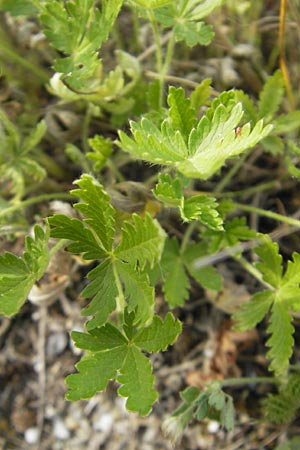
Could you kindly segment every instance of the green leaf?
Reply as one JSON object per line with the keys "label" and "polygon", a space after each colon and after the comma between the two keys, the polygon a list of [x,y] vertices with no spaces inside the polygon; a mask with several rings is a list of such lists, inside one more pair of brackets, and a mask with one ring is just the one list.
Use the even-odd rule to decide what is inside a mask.
{"label": "green leaf", "polygon": [[289,360],[292,354],[294,341],[293,337],[294,329],[291,323],[292,321],[292,317],[285,305],[280,301],[275,301],[272,306],[270,318],[270,323],[266,331],[271,334],[271,335],[266,344],[270,349],[267,354],[267,358],[271,359],[270,370],[273,370],[277,376],[286,374],[289,364]]}
{"label": "green leaf", "polygon": [[155,164],[169,165],[174,167],[185,176],[203,179],[213,176],[225,163],[226,159],[236,156],[255,145],[271,131],[272,126],[263,127],[262,121],[257,122],[252,131],[249,123],[241,127],[241,132],[237,135],[235,131],[243,116],[242,105],[239,103],[233,106],[234,99],[233,94],[227,93],[214,100],[212,106],[190,132],[187,144],[184,135],[177,129],[173,129],[169,110],[168,117],[163,121],[160,127],[145,117],[139,122],[130,122],[133,139],[128,136],[123,132],[119,133],[120,141],[118,145],[138,159],[143,159]]}
{"label": "green leaf", "polygon": [[273,120],[274,128],[273,133],[276,134],[282,134],[289,133],[293,131],[298,129],[300,125],[300,112],[299,110],[297,111],[291,111],[282,115],[278,116],[277,118]]}
{"label": "green leaf", "polygon": [[269,310],[274,300],[274,293],[268,290],[264,290],[257,293],[253,295],[251,301],[244,304],[241,308],[233,317],[236,322],[235,328],[239,330],[244,331],[252,328],[256,326],[264,317]]}
{"label": "green leaf", "polygon": [[183,196],[181,183],[178,178],[172,179],[170,175],[161,173],[158,176],[158,182],[154,189],[153,188],[153,193],[155,197],[167,205],[173,207],[180,207],[183,203],[184,199]]}
{"label": "green leaf", "polygon": [[193,263],[203,255],[202,244],[200,243],[191,242],[182,255],[183,261],[190,275],[203,287],[207,289],[218,290],[222,290],[222,276],[218,273],[214,267],[208,266],[196,269]]}
{"label": "green leaf", "polygon": [[174,29],[175,41],[185,41],[188,47],[193,47],[198,44],[201,45],[206,46],[210,44],[214,36],[214,33],[211,26],[207,25],[203,22],[196,22],[188,20],[183,23],[180,22],[175,25]]}
{"label": "green leaf", "polygon": [[127,341],[123,334],[119,331],[117,327],[110,323],[107,323],[103,326],[89,331],[89,333],[84,333],[75,331],[71,332],[71,336],[73,340],[76,347],[93,352],[105,351],[110,350],[114,348],[121,347],[127,343]]}
{"label": "green leaf", "polygon": [[21,149],[20,154],[24,155],[37,146],[40,142],[44,136],[47,130],[47,126],[44,120],[37,124],[36,128],[31,131],[29,135],[24,138]]}
{"label": "green leaf", "polygon": [[178,130],[183,137],[186,143],[187,143],[190,132],[195,127],[197,122],[196,117],[195,110],[191,107],[189,98],[185,98],[185,96],[183,88],[176,88],[171,86],[169,90],[169,94],[167,100],[169,107],[169,116],[172,128],[175,130]]}
{"label": "green leaf", "polygon": [[91,259],[101,259],[108,255],[99,243],[92,231],[83,222],[78,219],[72,219],[63,215],[58,214],[47,219],[52,228],[51,231],[51,237],[72,240],[73,242],[68,245],[68,251],[75,254],[83,253],[83,258],[88,260]]}
{"label": "green leaf", "polygon": [[114,231],[115,220],[114,219],[115,211],[110,203],[108,194],[104,190],[101,184],[88,175],[82,175],[81,179],[74,182],[79,186],[79,189],[71,191],[71,194],[80,198],[84,202],[75,204],[75,208],[81,212],[85,216],[84,223],[87,224],[90,230],[97,235],[97,240],[104,250],[111,252],[115,229]]}
{"label": "green leaf", "polygon": [[152,374],[152,368],[149,359],[145,356],[134,346],[129,346],[127,352],[125,360],[120,370],[120,374],[118,375],[117,380],[122,385],[118,390],[118,394],[127,398],[126,406],[128,410],[138,412],[143,416],[148,415],[151,411],[153,403],[157,400],[158,396],[157,392],[153,389],[154,381],[154,377]]}
{"label": "green leaf", "polygon": [[0,313],[9,316],[13,315],[17,313],[26,300],[29,293],[34,283],[41,278],[49,262],[48,246],[49,230],[44,231],[37,224],[34,229],[34,238],[27,236],[25,243],[25,251],[22,258],[18,257],[11,253],[7,252],[0,256]]}
{"label": "green leaf", "polygon": [[255,230],[250,229],[246,224],[246,217],[236,217],[231,220],[226,220],[224,224],[224,230],[210,230],[204,231],[202,236],[209,239],[209,252],[214,253],[224,248],[231,247],[237,244],[241,241],[255,239],[257,236]]}
{"label": "green leaf", "polygon": [[221,414],[220,421],[222,426],[228,431],[232,431],[234,428],[234,409],[233,400],[231,396],[227,395],[225,397],[225,404],[221,412]]}
{"label": "green leaf", "polygon": [[144,8],[148,9],[152,9],[164,6],[165,5],[172,2],[172,0],[131,0],[131,2],[136,4]]}
{"label": "green leaf", "polygon": [[36,14],[38,11],[37,7],[29,0],[2,0],[0,8],[3,11],[9,12],[12,16],[29,15]]}
{"label": "green leaf", "polygon": [[181,215],[184,220],[189,221],[194,220],[198,220],[206,226],[214,230],[223,230],[223,221],[218,211],[218,204],[215,198],[210,196],[204,195],[199,194],[188,198],[189,199],[184,200],[183,206],[181,208]]}
{"label": "green leaf", "polygon": [[112,152],[112,144],[111,140],[100,135],[96,135],[92,138],[88,139],[89,145],[93,151],[91,152],[87,152],[86,155],[93,163],[94,170],[99,171],[105,166],[107,159],[111,156]]}
{"label": "green leaf", "polygon": [[125,296],[128,300],[128,312],[135,311],[135,320],[134,324],[138,324],[140,327],[144,325],[152,319],[154,311],[154,288],[150,285],[148,277],[145,273],[141,273],[137,270],[133,270],[128,264],[120,262],[116,262],[117,271],[123,282],[125,287]]}
{"label": "green leaf", "polygon": [[182,258],[180,254],[179,246],[177,240],[174,238],[166,241],[161,263],[161,267],[163,272],[164,278],[163,290],[166,300],[171,308],[183,305],[189,296],[188,290],[190,286],[189,280],[185,270]]}
{"label": "green leaf", "polygon": [[203,18],[208,16],[211,12],[222,4],[224,0],[180,0],[181,16],[186,17],[191,20],[200,20]]}
{"label": "green leaf", "polygon": [[256,254],[260,257],[261,261],[255,264],[256,268],[259,269],[262,274],[264,280],[275,288],[280,286],[282,275],[282,257],[278,251],[278,245],[276,242],[272,242],[269,237],[265,237],[265,241],[264,244],[254,249]]}
{"label": "green leaf", "polygon": [[164,323],[158,315],[154,317],[151,325],[141,330],[134,338],[134,342],[137,346],[146,351],[150,353],[154,352],[165,351],[169,345],[173,344],[176,340],[182,329],[180,321],[175,319],[171,313],[169,312],[166,317]]}
{"label": "green leaf", "polygon": [[267,124],[272,118],[277,111],[283,99],[284,91],[284,82],[280,71],[276,71],[267,81],[264,86],[259,98],[258,108],[259,118],[263,118]]}
{"label": "green leaf", "polygon": [[148,262],[151,268],[155,263],[159,261],[162,253],[165,237],[165,233],[160,226],[159,223],[148,214],[143,218],[134,213],[132,216],[132,223],[128,222],[124,222],[122,229],[121,242],[114,251],[114,254],[123,261],[129,263],[134,268],[138,265],[142,270]]}
{"label": "green leaf", "polygon": [[197,86],[191,94],[190,97],[191,106],[195,109],[196,113],[198,113],[201,107],[207,104],[211,95],[212,91],[212,87],[211,86],[212,80],[208,78],[209,79],[205,79],[199,84]]}
{"label": "green leaf", "polygon": [[118,292],[115,276],[111,262],[108,260],[90,271],[87,276],[90,282],[81,293],[84,298],[92,298],[92,299],[88,306],[83,309],[81,313],[84,316],[88,316],[93,315],[94,317],[87,322],[86,326],[88,330],[101,326],[107,321],[109,314],[115,310],[116,306],[116,299]]}
{"label": "green leaf", "polygon": [[218,387],[214,389],[213,388],[208,398],[208,402],[210,406],[214,407],[216,410],[220,411],[224,408],[225,404],[225,395],[223,391],[222,391],[220,387]]}
{"label": "green leaf", "polygon": [[75,401],[82,399],[88,399],[97,393],[106,389],[108,381],[115,378],[117,370],[119,370],[127,354],[127,345],[121,344],[120,346],[108,349],[109,351],[98,352],[90,356],[83,357],[80,362],[76,364],[76,368],[79,372],[79,373],[68,375],[65,381],[70,390],[66,393],[66,400]]}
{"label": "green leaf", "polygon": [[98,57],[98,51],[103,42],[107,40],[109,33],[112,28],[123,2],[122,0],[108,0],[101,2],[101,11],[95,7],[95,2],[92,0],[73,0],[72,2],[56,1],[47,1],[40,17],[44,33],[54,47],[65,55],[65,57],[56,59],[55,70],[59,73],[63,73],[62,77],[65,83],[74,91],[80,93],[91,93],[95,91],[101,81],[101,62]]}

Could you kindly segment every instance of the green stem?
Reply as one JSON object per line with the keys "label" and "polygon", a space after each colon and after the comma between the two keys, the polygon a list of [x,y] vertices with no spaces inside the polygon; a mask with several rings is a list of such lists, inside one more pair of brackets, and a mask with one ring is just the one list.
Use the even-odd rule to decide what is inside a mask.
{"label": "green stem", "polygon": [[89,130],[91,120],[92,116],[92,109],[90,104],[88,102],[87,106],[82,127],[82,145],[85,152],[86,153],[90,150],[88,142]]}
{"label": "green stem", "polygon": [[49,255],[50,259],[60,250],[64,247],[66,246],[67,242],[69,242],[69,241],[65,239],[61,239],[53,246],[49,252]]}
{"label": "green stem", "polygon": [[265,383],[268,384],[280,384],[281,382],[279,379],[271,377],[243,377],[245,378],[240,377],[242,378],[237,378],[227,379],[225,380],[220,383],[222,387],[226,387],[238,385],[251,384]]}
{"label": "green stem", "polygon": [[18,210],[30,205],[41,202],[54,199],[62,199],[66,200],[75,199],[73,198],[75,197],[70,194],[64,193],[53,193],[49,194],[44,194],[19,202],[1,211],[0,212],[0,218],[4,217]]}
{"label": "green stem", "polygon": [[190,222],[184,234],[181,245],[180,252],[181,256],[183,254],[190,240],[190,238],[193,232],[198,225],[197,221],[192,221],[194,222]]}
{"label": "green stem", "polygon": [[175,42],[175,36],[173,32],[168,42],[165,59],[165,61],[162,68],[162,82],[163,84],[170,68],[174,52]]}
{"label": "green stem", "polygon": [[280,184],[277,180],[273,180],[268,182],[262,183],[256,186],[250,187],[245,189],[223,193],[214,191],[214,195],[218,197],[219,196],[223,198],[229,198],[253,194],[266,191],[267,190],[274,188],[279,188]]}
{"label": "green stem", "polygon": [[31,63],[29,60],[22,57],[17,53],[13,50],[5,45],[1,39],[2,43],[0,43],[0,52],[2,53],[12,61],[13,61],[22,66],[31,72],[40,79],[40,80],[42,84],[46,84],[49,80],[49,78],[48,74],[37,66]]}
{"label": "green stem", "polygon": [[235,260],[237,261],[250,273],[261,283],[268,289],[273,290],[275,288],[268,283],[263,280],[262,277],[261,273],[256,269],[256,267],[251,264],[251,263],[241,256],[234,256]]}
{"label": "green stem", "polygon": [[162,48],[159,31],[152,9],[148,9],[147,11],[149,20],[151,24],[153,34],[156,47],[156,61],[157,71],[161,77],[159,78],[160,88],[159,105],[162,106],[163,102],[163,65]]}
{"label": "green stem", "polygon": [[219,183],[214,191],[214,194],[220,194],[229,183],[231,180],[235,175],[242,165],[248,156],[248,152],[245,152],[236,163],[227,173],[222,179]]}
{"label": "green stem", "polygon": [[287,217],[280,214],[269,211],[263,209],[248,205],[246,205],[234,202],[233,204],[236,208],[244,211],[256,213],[263,216],[282,222],[300,228],[300,221],[292,218],[291,217]]}

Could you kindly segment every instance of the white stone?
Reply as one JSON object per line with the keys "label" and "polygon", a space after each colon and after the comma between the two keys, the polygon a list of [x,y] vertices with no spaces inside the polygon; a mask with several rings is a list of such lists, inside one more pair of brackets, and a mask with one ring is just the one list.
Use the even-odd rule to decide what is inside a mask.
{"label": "white stone", "polygon": [[209,433],[214,434],[218,432],[220,428],[220,423],[216,421],[213,420],[208,423],[207,429]]}
{"label": "white stone", "polygon": [[38,428],[34,427],[30,427],[25,431],[24,436],[25,441],[29,444],[36,444],[38,441],[39,437],[39,433]]}
{"label": "white stone", "polygon": [[56,418],[53,425],[53,432],[56,438],[60,440],[65,440],[69,438],[70,437],[70,433],[66,426],[62,420],[58,418]]}

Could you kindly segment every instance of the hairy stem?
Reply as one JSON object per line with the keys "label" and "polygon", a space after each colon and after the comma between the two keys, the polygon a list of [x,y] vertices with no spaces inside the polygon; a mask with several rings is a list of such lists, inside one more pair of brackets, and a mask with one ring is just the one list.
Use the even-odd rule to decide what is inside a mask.
{"label": "hairy stem", "polygon": [[234,202],[234,206],[238,209],[249,212],[253,212],[258,214],[259,215],[267,217],[287,224],[300,228],[300,222],[299,220],[284,216],[280,214],[276,213],[252,206],[248,205],[246,205]]}
{"label": "hairy stem", "polygon": [[0,218],[4,217],[18,210],[30,205],[37,203],[54,199],[61,199],[66,200],[75,199],[73,198],[75,197],[70,194],[64,193],[53,193],[49,194],[44,194],[19,202],[1,211],[0,212]]}

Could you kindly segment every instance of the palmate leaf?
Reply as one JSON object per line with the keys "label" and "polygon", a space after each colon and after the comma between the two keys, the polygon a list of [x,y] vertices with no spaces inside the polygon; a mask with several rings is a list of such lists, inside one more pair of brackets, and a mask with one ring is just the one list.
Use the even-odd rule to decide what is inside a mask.
{"label": "palmate leaf", "polygon": [[[89,175],[82,175],[81,179],[75,182],[80,189],[72,190],[72,194],[80,198],[83,202],[75,204],[75,208],[83,214],[83,220],[71,219],[62,215],[56,215],[50,218],[49,222],[52,227],[51,232],[51,237],[67,239],[71,241],[68,245],[68,250],[74,253],[83,253],[84,259],[101,259],[100,264],[90,271],[88,275],[89,283],[82,292],[83,297],[91,300],[90,304],[82,310],[82,315],[93,317],[85,324],[88,330],[104,325],[113,311],[118,307],[118,313],[122,313],[127,303],[129,311],[135,311],[135,325],[143,326],[152,320],[154,301],[154,290],[150,283],[148,276],[143,271],[146,265],[152,267],[159,262],[163,248],[165,237],[165,233],[157,221],[147,214],[143,218],[133,213],[131,222],[124,222],[121,230],[120,243],[114,248],[115,222],[115,211],[109,201],[109,197],[102,186]],[[115,301],[120,295],[124,299],[120,302]]]}
{"label": "palmate leaf", "polygon": [[[169,117],[163,121],[160,127],[153,123],[145,117],[139,122],[130,122],[133,139],[120,130],[119,135],[120,139],[119,146],[137,158],[153,163],[173,166],[185,176],[202,179],[206,179],[214,175],[225,163],[226,159],[236,156],[255,145],[271,131],[271,126],[263,127],[262,121],[257,122],[252,130],[249,123],[241,127],[241,131],[238,135],[235,131],[243,116],[242,106],[239,102],[233,106],[234,96],[227,93],[227,98],[224,94],[214,101],[211,107],[189,134],[187,143],[184,135],[177,129],[173,128],[169,110]],[[177,94],[177,90],[172,88],[168,97],[169,106],[171,102],[174,110],[174,103],[179,102],[176,111],[180,115],[181,96]],[[187,127],[183,131],[187,133]],[[225,98],[227,103],[223,104]],[[181,123],[184,123],[184,116]]]}
{"label": "palmate leaf", "polygon": [[40,18],[44,32],[50,42],[56,49],[65,54],[65,57],[57,59],[54,67],[57,72],[62,74],[64,80],[70,88],[78,92],[93,92],[98,85],[102,67],[98,55],[98,51],[101,45],[108,37],[109,32],[112,28],[123,2],[122,0],[105,0],[101,2],[101,11],[95,7],[95,2],[92,0],[80,0],[66,1],[58,0],[56,1],[47,1],[43,8]]}
{"label": "palmate leaf", "polygon": [[218,210],[218,204],[215,198],[210,196],[201,194],[192,196],[186,199],[183,193],[183,188],[181,182],[178,177],[172,179],[169,174],[160,174],[158,183],[153,190],[154,195],[167,206],[178,207],[180,212],[181,217],[185,222],[189,222],[193,220],[198,220],[207,227],[216,230],[223,230],[223,221]]}
{"label": "palmate leaf", "polygon": [[155,14],[156,20],[166,27],[171,27],[176,41],[185,41],[187,45],[192,47],[197,44],[204,45],[208,45],[211,41],[214,35],[211,26],[207,25],[201,20],[208,15],[222,3],[222,0],[210,0],[206,1],[200,0],[182,0],[166,6],[166,7],[155,10]]}
{"label": "palmate leaf", "polygon": [[254,239],[257,237],[255,230],[249,228],[246,224],[246,217],[235,217],[234,219],[225,221],[223,230],[213,230],[211,229],[203,232],[203,237],[209,239],[209,249],[210,253],[214,253],[222,249],[222,248],[231,247],[237,244],[241,241],[249,240]]}
{"label": "palmate leaf", "polygon": [[270,317],[267,332],[271,335],[266,344],[270,349],[267,354],[271,361],[270,370],[274,371],[276,375],[285,375],[288,369],[289,364],[289,360],[292,354],[294,341],[293,337],[294,329],[292,321],[291,307],[296,311],[300,311],[300,303],[299,299],[300,291],[300,255],[295,253],[293,256],[293,261],[290,260],[284,275],[282,273],[282,258],[278,251],[278,245],[272,242],[269,237],[265,237],[265,242],[255,250],[262,260],[256,266],[262,274],[264,280],[270,284],[270,289],[255,293],[249,303],[245,304],[239,312],[235,314],[236,328],[243,330],[249,329],[261,321],[270,309]]}
{"label": "palmate leaf", "polygon": [[11,253],[7,252],[0,257],[0,314],[2,314],[10,316],[17,313],[26,300],[30,290],[35,282],[41,278],[48,264],[49,260],[48,244],[49,232],[47,227],[45,232],[37,224],[34,229],[34,238],[27,236],[25,244],[25,251],[22,258],[20,258]]}
{"label": "palmate leaf", "polygon": [[124,324],[124,330],[127,325],[126,332],[119,330],[114,324],[110,323],[90,331],[89,333],[73,332],[72,336],[76,346],[89,352],[76,366],[79,372],[68,376],[65,381],[70,390],[65,397],[69,400],[86,399],[105,389],[109,380],[114,379],[121,384],[118,394],[127,398],[126,408],[132,411],[136,411],[143,415],[149,414],[158,396],[154,388],[154,378],[150,361],[141,351],[145,350],[149,352],[164,350],[175,341],[181,330],[181,324],[169,313],[164,322],[158,317],[154,317],[153,323],[148,327],[137,333],[131,322],[136,321],[133,317],[126,315],[130,320]]}

